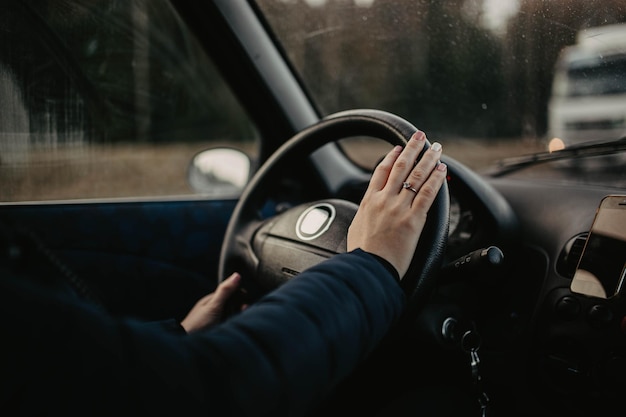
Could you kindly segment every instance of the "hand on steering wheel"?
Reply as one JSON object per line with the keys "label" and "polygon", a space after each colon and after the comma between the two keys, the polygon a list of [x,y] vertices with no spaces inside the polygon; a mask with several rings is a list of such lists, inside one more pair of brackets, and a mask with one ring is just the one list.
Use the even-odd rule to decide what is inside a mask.
{"label": "hand on steering wheel", "polygon": [[[442,262],[447,241],[449,218],[449,195],[445,179],[446,171],[445,164],[436,169],[441,153],[440,144],[431,146],[423,133],[405,119],[382,110],[358,109],[333,114],[300,132],[281,146],[260,168],[245,189],[234,210],[225,234],[220,259],[218,278],[220,282],[234,272],[239,272],[243,278],[243,286],[251,303],[305,269],[339,253],[358,247],[382,257],[394,265],[402,279],[401,285],[407,295],[410,307],[418,307],[433,287]],[[375,137],[386,141],[395,147],[384,159],[373,174],[368,189],[361,202],[361,209],[355,202],[339,199],[331,195],[327,199],[304,203],[266,219],[258,217],[265,200],[265,190],[271,189],[285,170],[281,168],[286,161],[305,160],[310,154],[324,145],[345,138],[358,136]],[[322,213],[327,220],[318,234],[302,236],[301,221],[310,212]],[[384,227],[375,221],[381,214],[395,219],[392,227]],[[375,212],[368,221],[359,212]],[[414,251],[413,257],[405,252]],[[352,228],[348,237],[350,223]]]}
{"label": "hand on steering wheel", "polygon": [[426,215],[446,177],[446,165],[439,162],[441,151],[441,144],[435,143],[426,151],[421,159],[415,164],[426,143],[426,135],[419,130],[414,133],[404,149],[400,146],[396,146],[390,151],[376,168],[353,221],[348,230],[347,247],[348,251],[359,248],[388,260],[396,268],[401,278],[405,275],[409,267],[411,259],[426,221]]}

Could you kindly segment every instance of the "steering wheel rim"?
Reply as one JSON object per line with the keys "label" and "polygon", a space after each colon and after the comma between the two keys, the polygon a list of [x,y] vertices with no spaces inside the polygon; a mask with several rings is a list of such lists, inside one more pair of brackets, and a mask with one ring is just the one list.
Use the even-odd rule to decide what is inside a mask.
{"label": "steering wheel rim", "polygon": [[[281,283],[277,275],[261,282],[255,278],[264,268],[264,263],[258,253],[263,244],[254,241],[262,235],[261,239],[267,237],[270,229],[281,222],[295,225],[303,211],[315,204],[326,205],[338,205],[338,219],[332,224],[339,231],[334,234],[344,233],[343,242],[336,242],[335,254],[345,251],[345,238],[349,224],[358,206],[353,203],[337,199],[308,203],[288,210],[294,212],[282,216],[288,220],[258,219],[257,212],[263,201],[263,186],[276,176],[282,161],[307,155],[328,143],[352,136],[368,136],[384,140],[393,145],[405,145],[417,128],[406,120],[392,113],[370,109],[356,109],[333,114],[298,133],[285,143],[262,165],[244,190],[231,216],[225,234],[218,265],[218,282],[222,281],[233,272],[240,272],[242,276],[242,286],[256,298]],[[419,305],[421,300],[426,297],[434,285],[437,273],[442,264],[448,235],[449,215],[449,193],[445,182],[428,212],[427,220],[409,268],[400,282],[407,296],[409,309]],[[312,265],[332,255],[332,250],[323,250],[323,256],[313,261]],[[300,239],[289,236],[289,241]],[[424,150],[430,146],[427,140]]]}

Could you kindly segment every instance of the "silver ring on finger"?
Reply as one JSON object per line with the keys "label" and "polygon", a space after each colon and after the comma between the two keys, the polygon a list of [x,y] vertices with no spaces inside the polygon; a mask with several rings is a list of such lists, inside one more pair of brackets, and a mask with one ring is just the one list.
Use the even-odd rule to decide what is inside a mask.
{"label": "silver ring on finger", "polygon": [[412,186],[409,182],[403,182],[402,187],[403,189],[407,189],[417,194],[418,192],[418,190],[413,187]]}

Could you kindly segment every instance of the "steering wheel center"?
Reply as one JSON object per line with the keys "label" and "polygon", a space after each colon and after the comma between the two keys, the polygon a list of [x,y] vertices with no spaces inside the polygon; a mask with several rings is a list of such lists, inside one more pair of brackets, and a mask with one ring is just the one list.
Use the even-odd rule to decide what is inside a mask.
{"label": "steering wheel center", "polygon": [[[253,300],[270,291],[304,270],[335,255],[346,251],[346,241],[348,228],[358,208],[354,202],[332,198],[303,204],[267,219],[260,219],[257,214],[266,197],[263,192],[271,180],[277,177],[282,160],[302,160],[325,144],[352,136],[370,136],[385,140],[391,144],[404,146],[417,128],[404,119],[387,112],[365,109],[337,113],[298,133],[277,150],[258,171],[247,186],[234,210],[227,228],[220,258],[218,277],[220,282],[233,272],[240,272],[243,278],[243,284]],[[410,266],[401,283],[409,300],[409,307],[416,305],[428,293],[441,266],[448,234],[449,216],[449,197],[447,185],[443,185],[430,209],[427,220]]]}

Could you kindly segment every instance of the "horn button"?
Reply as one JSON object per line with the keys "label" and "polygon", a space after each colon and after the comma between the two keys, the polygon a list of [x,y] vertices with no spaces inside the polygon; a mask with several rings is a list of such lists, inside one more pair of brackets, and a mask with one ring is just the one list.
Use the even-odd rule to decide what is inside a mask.
{"label": "horn button", "polygon": [[255,235],[253,248],[260,261],[257,272],[260,284],[264,287],[269,289],[277,287],[306,269],[334,255],[346,252],[348,228],[358,208],[357,204],[348,201],[331,199],[304,204],[290,209],[265,224]]}

